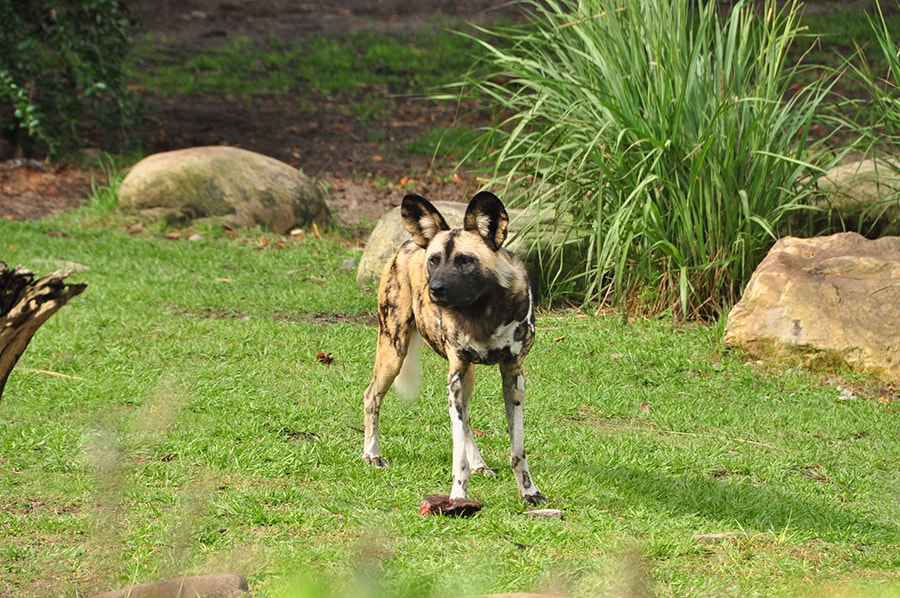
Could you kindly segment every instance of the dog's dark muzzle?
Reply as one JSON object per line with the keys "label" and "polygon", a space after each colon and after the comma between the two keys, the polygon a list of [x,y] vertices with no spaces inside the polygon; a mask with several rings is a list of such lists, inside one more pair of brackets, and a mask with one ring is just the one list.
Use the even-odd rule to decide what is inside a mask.
{"label": "dog's dark muzzle", "polygon": [[451,303],[449,300],[451,286],[444,280],[440,279],[435,279],[429,282],[429,295],[431,300],[436,304],[443,307],[448,307]]}
{"label": "dog's dark muzzle", "polygon": [[457,280],[456,277],[440,276],[435,276],[429,282],[429,296],[432,302],[441,307],[453,308],[454,307],[463,307],[471,304],[476,301],[479,296],[477,289],[471,288],[471,281]]}

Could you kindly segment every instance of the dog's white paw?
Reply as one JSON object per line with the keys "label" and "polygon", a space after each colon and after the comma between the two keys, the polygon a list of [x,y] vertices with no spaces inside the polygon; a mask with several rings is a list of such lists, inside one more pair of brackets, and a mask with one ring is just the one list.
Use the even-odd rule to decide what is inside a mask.
{"label": "dog's white paw", "polygon": [[496,477],[496,471],[485,465],[473,469],[473,472],[484,475],[488,477]]}
{"label": "dog's white paw", "polygon": [[366,454],[364,454],[363,457],[366,462],[376,467],[376,468],[383,469],[388,467],[388,463],[382,456],[378,455],[374,456]]}
{"label": "dog's white paw", "polygon": [[535,506],[544,503],[547,499],[542,493],[538,492],[537,493],[526,495],[522,497],[524,501],[530,505]]}

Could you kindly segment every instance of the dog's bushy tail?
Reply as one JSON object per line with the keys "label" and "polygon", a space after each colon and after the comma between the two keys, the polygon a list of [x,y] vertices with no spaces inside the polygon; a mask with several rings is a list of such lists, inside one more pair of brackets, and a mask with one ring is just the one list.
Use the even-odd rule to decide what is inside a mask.
{"label": "dog's bushy tail", "polygon": [[422,336],[415,330],[410,339],[406,356],[403,362],[399,373],[394,381],[393,385],[399,395],[405,399],[411,399],[416,396],[421,378],[420,350],[422,345]]}

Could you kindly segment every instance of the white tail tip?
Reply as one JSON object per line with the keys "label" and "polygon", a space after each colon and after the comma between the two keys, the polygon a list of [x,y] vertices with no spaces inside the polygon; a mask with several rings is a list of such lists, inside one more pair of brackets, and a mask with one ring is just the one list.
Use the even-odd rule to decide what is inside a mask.
{"label": "white tail tip", "polygon": [[399,395],[403,398],[409,400],[413,398],[417,395],[421,376],[420,351],[422,344],[422,338],[418,332],[414,331],[411,337],[406,356],[404,360],[399,373],[394,381],[393,385]]}

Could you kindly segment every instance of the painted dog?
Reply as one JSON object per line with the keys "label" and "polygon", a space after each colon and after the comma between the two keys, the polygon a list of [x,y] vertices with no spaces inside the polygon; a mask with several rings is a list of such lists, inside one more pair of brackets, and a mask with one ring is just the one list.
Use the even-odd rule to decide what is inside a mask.
{"label": "painted dog", "polygon": [[524,383],[522,363],[534,340],[534,308],[526,269],[511,251],[501,247],[507,236],[508,215],[501,201],[492,193],[480,192],[472,198],[465,213],[463,227],[451,229],[441,214],[424,198],[411,194],[403,198],[401,209],[403,222],[411,237],[384,268],[378,292],[379,331],[373,379],[364,394],[365,430],[363,459],[379,468],[388,466],[379,449],[378,421],[382,400],[394,381],[400,394],[413,394],[418,380],[418,348],[422,339],[449,362],[448,395],[453,444],[453,481],[450,499],[466,498],[471,471],[493,474],[476,447],[469,419],[469,401],[475,382],[475,364],[499,364],[511,447],[510,464],[514,472],[520,497],[532,505],[546,500],[531,478],[525,453],[523,411]]}

